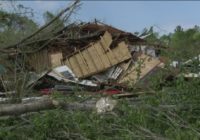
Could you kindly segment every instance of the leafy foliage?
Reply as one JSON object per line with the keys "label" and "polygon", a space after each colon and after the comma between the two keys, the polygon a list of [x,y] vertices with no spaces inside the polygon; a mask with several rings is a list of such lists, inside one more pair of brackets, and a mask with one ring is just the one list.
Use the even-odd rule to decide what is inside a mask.
{"label": "leafy foliage", "polygon": [[[26,12],[25,10],[23,11],[24,13],[12,13],[1,9],[0,12],[0,20],[1,18],[0,25],[0,39],[1,47],[4,46],[12,44],[17,42],[23,38],[30,34],[38,28],[38,26],[29,16],[25,14]],[[20,11],[22,12],[23,8],[24,8],[23,6],[19,6]]]}
{"label": "leafy foliage", "polygon": [[172,52],[172,58],[178,60],[185,60],[190,59],[195,56],[199,55],[200,51],[200,28],[197,26],[193,27],[195,28],[187,29],[185,32],[181,26],[177,26],[174,33],[170,37],[170,41],[169,45],[172,49],[171,54]]}

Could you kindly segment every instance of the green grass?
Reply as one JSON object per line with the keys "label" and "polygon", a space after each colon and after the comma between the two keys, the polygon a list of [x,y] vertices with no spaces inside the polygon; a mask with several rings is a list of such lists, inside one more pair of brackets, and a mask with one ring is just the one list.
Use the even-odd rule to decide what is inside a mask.
{"label": "green grass", "polygon": [[[0,139],[16,140],[23,140],[31,139],[35,140],[54,139],[58,140],[73,139],[81,140],[79,139],[104,140],[114,140],[112,139],[121,140],[134,140],[142,139],[140,140],[153,139],[192,140],[196,140],[200,139],[200,109],[199,105],[200,97],[200,80],[196,79],[196,80],[185,81],[181,78],[179,78],[170,84],[170,86],[166,86],[161,89],[155,89],[157,93],[153,96],[144,95],[139,97],[140,101],[136,102],[124,99],[119,100],[118,104],[114,111],[109,113],[99,115],[94,111],[65,111],[61,109],[50,110],[37,113],[23,117],[13,117],[0,120]],[[63,99],[70,102],[86,100],[89,96],[80,96],[78,93],[73,96],[67,96]],[[63,98],[63,96],[56,93],[52,96],[55,98]]]}

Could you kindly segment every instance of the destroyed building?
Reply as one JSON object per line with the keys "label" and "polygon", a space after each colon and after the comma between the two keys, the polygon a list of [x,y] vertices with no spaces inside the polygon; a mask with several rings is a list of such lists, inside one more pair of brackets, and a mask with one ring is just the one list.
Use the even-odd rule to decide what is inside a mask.
{"label": "destroyed building", "polygon": [[[106,46],[103,47],[111,47],[112,44],[112,48],[116,48],[115,47],[120,40],[125,41],[126,40],[135,44],[141,43],[144,41],[143,40],[129,33],[127,33],[107,25],[100,25],[96,23],[88,23],[81,25],[76,25],[69,28],[71,29],[65,28],[56,34],[62,34],[62,36],[57,40],[49,44],[40,50],[29,55],[29,63],[32,68],[37,71],[41,71],[48,68],[52,68],[57,66],[62,65],[62,59],[65,59],[71,55],[81,50],[83,50],[93,43],[97,42],[101,38],[104,36],[105,41],[103,42]],[[69,30],[75,32],[72,34],[77,34],[75,35],[68,34]],[[70,37],[72,39],[66,39]],[[111,41],[109,42],[105,42],[106,41]],[[105,44],[105,43],[109,43],[110,44]],[[92,50],[93,52],[94,54],[94,50]]]}
{"label": "destroyed building", "polygon": [[104,82],[113,81],[117,83],[125,83],[130,81],[134,83],[141,79],[155,68],[161,63],[159,59],[159,46],[157,45],[148,44],[146,41],[132,34],[102,23],[98,22],[91,23],[74,24],[67,26],[55,34],[56,38],[52,41],[50,41],[35,51],[29,52],[27,54],[27,65],[29,70],[39,73],[46,71],[50,71],[61,66],[66,66],[65,76],[62,77],[69,79],[67,80],[89,79],[100,83]]}

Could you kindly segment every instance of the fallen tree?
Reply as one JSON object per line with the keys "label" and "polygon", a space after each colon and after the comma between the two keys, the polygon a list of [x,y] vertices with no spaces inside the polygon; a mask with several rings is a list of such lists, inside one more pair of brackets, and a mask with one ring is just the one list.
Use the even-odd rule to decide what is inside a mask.
{"label": "fallen tree", "polygon": [[63,102],[56,100],[52,99],[48,97],[42,97],[35,100],[29,102],[16,104],[1,104],[0,107],[0,116],[18,115],[19,115],[30,112],[36,112],[44,110],[59,108],[61,108],[65,110],[91,110],[95,107],[96,101],[92,100],[93,101],[89,101],[82,103],[68,103],[61,101]]}

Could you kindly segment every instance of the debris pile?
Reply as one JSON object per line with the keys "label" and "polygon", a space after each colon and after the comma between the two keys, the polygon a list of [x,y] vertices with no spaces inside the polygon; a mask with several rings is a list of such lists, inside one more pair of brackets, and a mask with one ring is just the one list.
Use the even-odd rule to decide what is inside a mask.
{"label": "debris pile", "polygon": [[[137,96],[137,93],[129,93],[129,84],[132,85],[142,82],[146,82],[149,76],[157,71],[162,65],[162,63],[159,57],[160,51],[160,45],[149,44],[143,39],[131,33],[127,32],[121,30],[95,20],[94,22],[84,23],[74,23],[68,24],[63,27],[52,25],[56,20],[62,17],[68,22],[68,18],[80,2],[77,0],[70,6],[62,11],[54,18],[35,32],[17,43],[12,45],[3,47],[0,51],[5,53],[8,57],[6,59],[12,66],[8,68],[4,63],[6,61],[0,61],[0,97],[1,95],[0,102],[8,102],[12,97],[21,99],[21,103],[25,94],[30,88],[40,92],[39,96],[44,95],[48,95],[56,91],[61,92],[66,95],[79,91],[83,94],[107,94],[117,98]],[[91,105],[87,103],[85,104],[66,104],[59,101],[57,103],[48,96],[48,99],[43,97],[39,98],[28,95],[27,98],[30,103],[18,104],[0,108],[0,115],[15,114],[49,108],[55,108],[58,104],[64,108],[70,109],[78,107],[79,108],[87,108],[91,109]],[[102,98],[99,102],[92,102],[92,106],[96,105],[99,113],[112,110],[116,104],[116,102],[106,98]],[[11,79],[5,79],[6,75],[10,75]],[[32,102],[32,98],[38,100],[37,103]],[[5,85],[12,85],[13,87],[9,89]],[[17,99],[15,102],[19,103]]]}
{"label": "debris pile", "polygon": [[[150,72],[161,64],[161,61],[159,59],[159,50],[157,46],[147,44],[146,41],[130,33],[125,32],[105,24],[97,22],[91,23],[82,23],[72,27],[70,27],[74,29],[79,28],[79,34],[81,37],[73,39],[69,39],[66,37],[69,27],[64,29],[59,32],[61,37],[55,40],[44,47],[36,51],[27,53],[26,63],[27,68],[34,76],[33,80],[29,83],[30,85],[34,84],[39,81],[43,84],[39,86],[43,88],[44,93],[50,91],[44,88],[51,88],[58,89],[58,84],[62,83],[63,85],[68,83],[88,87],[96,87],[99,85],[103,84],[103,85],[111,83],[115,85],[118,84],[136,83],[143,78]],[[50,79],[58,81],[56,84],[51,85]],[[62,88],[68,90],[73,90],[70,84],[70,87]],[[50,86],[45,87],[45,82]],[[35,87],[39,87],[38,83]]]}
{"label": "debris pile", "polygon": [[[159,58],[160,46],[153,44],[148,44],[145,40],[134,35],[132,33],[126,32],[95,20],[94,22],[84,23],[72,23],[58,30],[51,30],[50,37],[46,37],[47,34],[51,25],[56,19],[60,17],[67,11],[69,11],[69,16],[78,2],[76,2],[64,10],[56,17],[46,25],[31,35],[16,44],[9,46],[3,48],[8,53],[13,61],[17,62],[19,67],[25,64],[25,68],[31,75],[31,79],[28,83],[28,86],[31,86],[45,94],[49,94],[52,90],[67,91],[72,91],[75,89],[82,90],[99,91],[107,87],[114,87],[114,88],[106,91],[111,91],[111,94],[118,93],[126,87],[129,83],[134,84],[143,79],[159,66],[161,62]],[[78,84],[80,88],[76,88]],[[25,62],[21,60],[25,60]]]}

